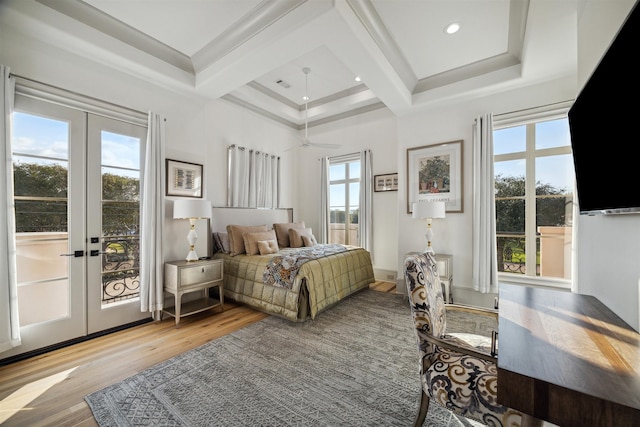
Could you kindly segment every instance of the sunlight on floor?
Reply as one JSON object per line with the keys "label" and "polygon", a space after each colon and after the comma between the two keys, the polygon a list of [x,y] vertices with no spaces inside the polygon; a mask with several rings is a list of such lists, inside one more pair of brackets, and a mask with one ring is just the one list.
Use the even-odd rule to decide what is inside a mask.
{"label": "sunlight on floor", "polygon": [[16,413],[24,410],[28,410],[27,405],[46,392],[50,388],[66,379],[78,366],[70,369],[30,383],[24,386],[5,398],[0,403],[0,425]]}

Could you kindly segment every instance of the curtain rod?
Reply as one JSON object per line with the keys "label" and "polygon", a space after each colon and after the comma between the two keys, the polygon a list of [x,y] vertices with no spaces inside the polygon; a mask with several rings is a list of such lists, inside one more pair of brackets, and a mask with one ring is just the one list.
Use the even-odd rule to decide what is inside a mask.
{"label": "curtain rod", "polygon": [[572,102],[575,100],[564,100],[566,101],[561,101],[554,103],[533,107],[507,112],[493,114],[494,118],[506,115],[509,115],[519,113],[524,113],[524,112],[537,110],[541,108],[545,108],[554,106],[558,105],[559,106],[563,104]]}

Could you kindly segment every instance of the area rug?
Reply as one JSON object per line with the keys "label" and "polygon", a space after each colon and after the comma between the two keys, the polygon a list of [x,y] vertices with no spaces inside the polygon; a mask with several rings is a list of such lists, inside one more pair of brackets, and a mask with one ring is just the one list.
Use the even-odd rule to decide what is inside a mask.
{"label": "area rug", "polygon": [[[123,381],[91,394],[85,398],[99,426],[410,426],[417,411],[420,386],[416,345],[407,298],[400,295],[365,290],[346,299],[321,314],[313,321],[295,323],[272,316],[152,367]],[[475,422],[457,417],[432,403],[424,426],[444,427],[477,426]]]}

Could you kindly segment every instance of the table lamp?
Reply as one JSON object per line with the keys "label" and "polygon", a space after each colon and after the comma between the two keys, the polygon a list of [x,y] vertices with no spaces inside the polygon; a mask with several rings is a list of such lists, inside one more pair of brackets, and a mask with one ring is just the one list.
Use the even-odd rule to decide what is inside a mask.
{"label": "table lamp", "polygon": [[427,232],[425,235],[427,242],[427,249],[423,252],[434,252],[432,245],[433,234],[432,225],[432,219],[437,218],[445,218],[445,202],[441,201],[430,201],[432,202],[423,201],[423,202],[412,203],[412,218],[417,219],[427,219]]}
{"label": "table lamp", "polygon": [[199,258],[195,250],[195,244],[198,237],[195,228],[195,221],[198,219],[209,219],[211,216],[211,205],[208,200],[196,199],[178,199],[174,201],[173,216],[174,219],[189,219],[190,223],[190,230],[187,236],[187,239],[190,245],[190,249],[185,260],[190,262],[199,260]]}

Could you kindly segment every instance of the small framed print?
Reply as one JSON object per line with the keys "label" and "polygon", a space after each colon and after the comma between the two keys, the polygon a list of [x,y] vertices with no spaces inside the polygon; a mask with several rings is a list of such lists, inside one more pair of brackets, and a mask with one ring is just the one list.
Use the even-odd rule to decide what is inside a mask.
{"label": "small framed print", "polygon": [[203,197],[202,189],[203,165],[192,163],[179,161],[171,159],[166,159],[166,196],[177,196],[199,198]]}
{"label": "small framed print", "polygon": [[378,175],[374,176],[374,192],[394,191],[398,191],[398,173],[391,173],[393,174]]}

